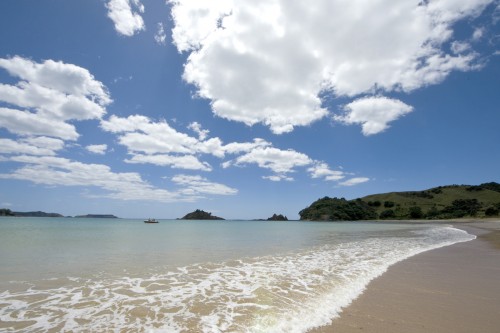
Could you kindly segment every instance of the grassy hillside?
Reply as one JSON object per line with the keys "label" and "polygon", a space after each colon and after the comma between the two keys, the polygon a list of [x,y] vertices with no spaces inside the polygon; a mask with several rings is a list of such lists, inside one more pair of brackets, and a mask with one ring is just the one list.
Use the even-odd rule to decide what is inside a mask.
{"label": "grassy hillside", "polygon": [[422,191],[402,192],[395,192],[371,195],[361,198],[361,199],[374,209],[381,219],[432,218],[456,218],[470,216],[484,217],[487,216],[498,216],[500,209],[500,184],[496,183],[486,183],[477,186],[463,185],[454,185],[438,187]]}

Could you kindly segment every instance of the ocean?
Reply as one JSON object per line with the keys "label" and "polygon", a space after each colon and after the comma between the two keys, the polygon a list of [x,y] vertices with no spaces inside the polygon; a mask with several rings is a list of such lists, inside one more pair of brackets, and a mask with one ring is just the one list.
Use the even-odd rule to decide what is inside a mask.
{"label": "ocean", "polygon": [[6,218],[0,218],[0,331],[5,332],[257,332],[305,332],[311,328],[327,324],[340,313],[342,309],[363,292],[368,283],[399,261],[425,251],[474,239],[473,235],[446,225],[397,224],[356,222],[344,223],[329,222],[205,221],[160,220],[160,224],[146,224],[141,220],[121,219],[49,218]]}

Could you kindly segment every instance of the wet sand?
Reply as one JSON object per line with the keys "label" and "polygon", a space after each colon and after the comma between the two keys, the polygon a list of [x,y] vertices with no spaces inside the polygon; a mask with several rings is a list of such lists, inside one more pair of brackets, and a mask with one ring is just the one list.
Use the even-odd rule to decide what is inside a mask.
{"label": "wet sand", "polygon": [[454,223],[455,226],[479,237],[475,240],[438,249],[420,254],[393,266],[384,274],[370,283],[365,292],[341,313],[340,317],[334,320],[331,325],[312,330],[311,332],[336,333],[368,332],[373,333],[417,333],[426,332],[455,333],[468,333],[475,332],[488,333],[499,332],[500,318],[500,222],[488,222],[466,223]]}

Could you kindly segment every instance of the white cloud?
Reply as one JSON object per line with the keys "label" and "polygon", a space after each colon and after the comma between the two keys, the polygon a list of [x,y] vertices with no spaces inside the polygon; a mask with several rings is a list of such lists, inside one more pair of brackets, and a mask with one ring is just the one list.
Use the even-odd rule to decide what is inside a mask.
{"label": "white cloud", "polygon": [[347,180],[343,182],[339,183],[339,185],[344,186],[352,186],[367,182],[371,179],[364,177],[356,177]]}
{"label": "white cloud", "polygon": [[103,155],[105,154],[107,149],[107,145],[105,144],[99,144],[97,145],[89,145],[85,147],[87,151],[88,151],[95,154]]}
{"label": "white cloud", "polygon": [[204,140],[207,138],[209,131],[210,130],[203,130],[201,126],[198,122],[193,122],[187,127],[199,135],[198,136],[199,140]]}
{"label": "white cloud", "polygon": [[412,111],[412,107],[398,100],[380,96],[368,97],[358,99],[344,106],[344,114],[340,116],[338,115],[334,116],[334,119],[345,124],[361,124],[363,134],[367,136],[379,133],[383,131],[389,127],[388,123],[397,119]]}
{"label": "white cloud", "polygon": [[211,171],[212,167],[208,163],[199,161],[195,156],[191,155],[180,155],[180,156],[164,154],[147,155],[141,154],[135,154],[129,159],[125,160],[125,162],[130,163],[137,163],[144,164],[148,163],[160,166],[169,166],[173,168],[192,170]]}
{"label": "white cloud", "polygon": [[291,150],[282,150],[271,147],[256,147],[250,151],[236,158],[232,163],[236,165],[257,164],[260,168],[270,169],[278,175],[293,172],[296,167],[306,166],[312,163],[312,161],[307,155]]}
{"label": "white cloud", "polygon": [[485,28],[481,27],[477,28],[476,28],[473,33],[472,38],[473,41],[476,41],[480,39],[484,36],[485,32]]}
{"label": "white cloud", "polygon": [[23,140],[17,141],[9,139],[0,138],[0,154],[13,154],[17,155],[24,154],[31,155],[52,156],[56,155],[56,152],[64,147],[64,142],[60,140],[50,138],[42,137],[36,138],[27,138]]}
{"label": "white cloud", "polygon": [[184,187],[183,193],[202,194],[228,195],[232,195],[237,194],[238,191],[235,189],[219,183],[212,182],[200,176],[181,175],[177,175],[172,178],[173,182]]}
{"label": "white cloud", "polygon": [[197,134],[198,138],[179,132],[164,121],[155,122],[145,116],[135,115],[123,118],[112,115],[109,119],[101,121],[101,126],[104,130],[118,134],[118,142],[127,147],[130,158],[124,161],[128,163],[146,163],[161,166],[167,166],[179,169],[206,171],[212,171],[212,166],[208,163],[200,160],[200,156],[209,155],[225,159],[229,154],[235,158],[220,162],[222,167],[255,165],[271,171],[275,174],[262,177],[272,181],[290,181],[294,179],[287,174],[296,172],[297,168],[310,166],[307,170],[312,178],[320,178],[326,181],[338,181],[344,178],[346,173],[342,171],[331,170],[326,163],[313,160],[305,154],[290,149],[284,150],[273,147],[271,143],[257,137],[251,142],[235,142],[224,144],[220,138],[207,138],[209,131],[202,129],[201,124],[194,122],[187,127]]}
{"label": "white cloud", "polygon": [[65,145],[64,141],[59,139],[41,136],[37,137],[30,137],[24,138],[20,141],[25,142],[37,147],[47,149],[54,151],[57,151],[63,149]]}
{"label": "white cloud", "polygon": [[171,0],[174,26],[172,33],[173,40],[179,51],[190,53],[185,66],[184,79],[197,87],[199,96],[210,99],[213,111],[217,116],[251,125],[262,122],[277,134],[291,131],[296,126],[306,126],[328,114],[318,96],[323,92],[330,92],[337,96],[353,97],[374,92],[410,91],[443,81],[449,73],[456,70],[465,71],[479,68],[474,64],[479,54],[473,53],[447,54],[448,44],[453,42],[453,24],[458,20],[477,16],[492,0],[390,1],[371,1],[357,0],[347,1],[317,0],[313,6],[307,2],[268,0],[227,0],[221,1]]}
{"label": "white cloud", "polygon": [[136,33],[145,30],[145,25],[141,14],[144,14],[144,7],[139,0],[109,0],[106,6],[108,10],[108,16],[114,23],[116,31],[121,34],[127,36],[132,36]]}
{"label": "white cloud", "polygon": [[210,182],[206,178],[186,176],[179,176],[173,180],[179,189],[171,191],[153,186],[147,182],[137,173],[130,172],[124,173],[114,173],[108,166],[100,164],[86,164],[59,157],[45,156],[22,156],[12,156],[6,160],[25,164],[9,174],[0,174],[0,178],[24,180],[39,184],[49,185],[95,187],[109,193],[101,195],[94,195],[94,197],[104,197],[122,200],[141,200],[167,202],[192,201],[200,197],[200,194],[225,195],[234,194],[238,191],[222,184]]}
{"label": "white cloud", "polygon": [[318,162],[317,160],[312,167],[308,168],[308,172],[310,172],[312,178],[322,178],[326,180],[327,181],[337,181],[342,179],[345,178],[345,173],[342,171],[335,170],[331,170],[327,164],[323,162]]}
{"label": "white cloud", "polygon": [[57,137],[66,140],[76,140],[79,136],[74,126],[63,121],[59,121],[45,117],[39,114],[35,113],[7,108],[0,108],[0,127],[4,127],[10,132],[21,135],[40,135]]}
{"label": "white cloud", "polygon": [[71,64],[67,64],[60,61],[47,60],[42,63],[38,63],[18,56],[8,59],[4,59],[0,58],[0,66],[6,69],[11,75],[33,84],[65,94],[79,96],[87,96],[91,101],[95,100],[101,105],[107,105],[112,101],[106,89],[102,83],[96,80],[89,71],[81,67]]}
{"label": "white cloud", "polygon": [[164,28],[163,23],[159,22],[157,26],[157,31],[154,37],[155,41],[160,45],[165,45],[166,41],[166,34]]}
{"label": "white cloud", "polygon": [[13,133],[23,135],[39,135],[54,136],[66,140],[75,140],[79,137],[75,127],[66,121],[77,120],[100,119],[106,112],[105,107],[112,101],[104,85],[93,77],[86,69],[70,64],[49,60],[39,63],[20,57],[16,56],[9,59],[0,58],[0,68],[4,68],[11,75],[20,79],[16,85],[0,84],[0,101],[16,107],[2,108],[0,114],[1,126]]}
{"label": "white cloud", "polygon": [[127,118],[121,118],[113,115],[107,120],[101,122],[101,126],[104,130],[116,133],[120,133],[119,142],[128,148],[130,152],[135,153],[141,152],[148,154],[168,153],[189,154],[194,153],[193,147],[198,143],[197,139],[175,130],[165,121],[153,122],[148,117],[137,115],[130,116]]}
{"label": "white cloud", "polygon": [[201,162],[193,155],[200,154],[207,154],[222,158],[227,154],[235,154],[248,151],[256,147],[271,145],[261,139],[256,139],[252,142],[223,144],[219,138],[207,138],[209,131],[203,129],[199,123],[195,122],[187,126],[197,134],[198,138],[193,137],[175,130],[165,121],[154,122],[145,116],[137,115],[121,118],[113,115],[107,120],[101,121],[101,127],[107,131],[119,134],[118,140],[120,144],[126,146],[129,152],[133,157],[127,162],[136,163],[150,163],[160,165],[169,165],[173,167],[208,171],[212,168],[205,162]]}
{"label": "white cloud", "polygon": [[469,43],[461,41],[455,41],[451,43],[451,48],[452,52],[456,54],[460,54],[465,52],[471,49],[471,45]]}
{"label": "white cloud", "polygon": [[59,157],[44,157],[16,156],[9,160],[26,164],[10,174],[0,174],[0,178],[4,178],[25,180],[33,182],[37,184],[69,186],[93,186],[111,192],[105,197],[128,200],[174,201],[179,198],[175,193],[153,187],[147,183],[136,173],[114,173],[108,166],[99,164],[86,164]]}
{"label": "white cloud", "polygon": [[281,174],[278,175],[266,176],[261,177],[264,179],[267,179],[271,181],[277,182],[284,181],[291,181],[295,180],[291,177]]}

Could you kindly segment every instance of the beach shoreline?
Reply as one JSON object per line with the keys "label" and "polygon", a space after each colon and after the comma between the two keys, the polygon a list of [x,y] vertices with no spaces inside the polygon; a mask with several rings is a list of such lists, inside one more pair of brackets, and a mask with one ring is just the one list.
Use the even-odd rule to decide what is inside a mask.
{"label": "beach shoreline", "polygon": [[428,332],[453,333],[462,332],[497,332],[500,325],[500,286],[497,281],[500,274],[500,220],[465,220],[451,221],[447,220],[440,223],[448,224],[478,236],[475,240],[456,244],[425,252],[402,261],[390,267],[387,272],[370,282],[363,294],[356,299],[329,325],[313,329],[308,332],[317,333],[348,333],[364,331],[376,333],[407,332],[411,333]]}

